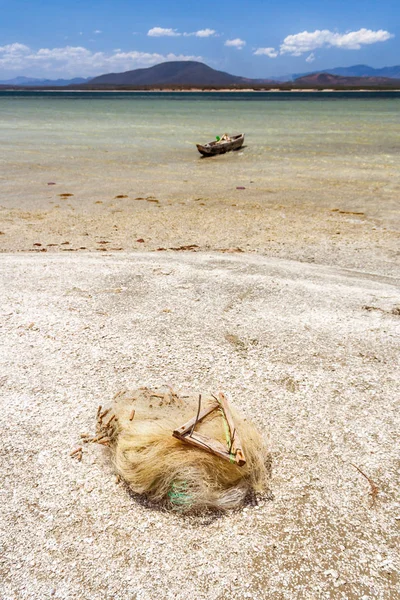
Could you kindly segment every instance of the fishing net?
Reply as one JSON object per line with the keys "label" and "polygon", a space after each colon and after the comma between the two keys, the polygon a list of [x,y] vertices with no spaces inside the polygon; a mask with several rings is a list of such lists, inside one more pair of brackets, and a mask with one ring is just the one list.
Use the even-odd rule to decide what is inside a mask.
{"label": "fishing net", "polygon": [[[216,396],[209,394],[200,394],[179,395],[169,388],[164,387],[154,390],[146,388],[120,392],[115,396],[111,407],[103,412],[100,406],[97,417],[97,433],[94,441],[109,447],[116,472],[135,493],[144,495],[156,502],[165,504],[170,508],[184,512],[211,509],[227,510],[241,506],[249,492],[261,493],[267,489],[269,455],[266,446],[252,424],[229,408],[230,415],[234,422],[233,433],[223,408]],[[173,432],[189,421],[193,422],[185,438],[173,437]],[[233,454],[236,439],[240,440],[241,450],[246,462],[240,466],[238,462],[239,454]],[[214,410],[201,420],[195,420],[200,416],[200,407],[203,412],[214,406]],[[195,447],[196,436],[200,440],[204,447]],[[218,445],[220,455],[215,454],[212,449]]]}

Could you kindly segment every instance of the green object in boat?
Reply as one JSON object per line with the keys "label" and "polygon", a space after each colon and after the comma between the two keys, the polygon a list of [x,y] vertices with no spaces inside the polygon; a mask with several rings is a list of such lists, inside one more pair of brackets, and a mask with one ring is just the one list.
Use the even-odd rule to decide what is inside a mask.
{"label": "green object in boat", "polygon": [[216,137],[216,141],[219,142],[221,138],[219,138],[221,137],[217,135]]}

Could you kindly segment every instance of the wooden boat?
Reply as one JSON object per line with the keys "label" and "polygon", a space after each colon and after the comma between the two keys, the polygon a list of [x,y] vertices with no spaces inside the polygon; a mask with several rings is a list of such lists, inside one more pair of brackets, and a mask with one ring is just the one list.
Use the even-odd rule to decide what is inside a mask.
{"label": "wooden boat", "polygon": [[241,148],[244,142],[245,134],[241,134],[235,135],[230,137],[225,134],[219,141],[213,141],[203,145],[198,144],[196,145],[199,152],[204,156],[212,156],[226,153],[233,150],[237,150]]}

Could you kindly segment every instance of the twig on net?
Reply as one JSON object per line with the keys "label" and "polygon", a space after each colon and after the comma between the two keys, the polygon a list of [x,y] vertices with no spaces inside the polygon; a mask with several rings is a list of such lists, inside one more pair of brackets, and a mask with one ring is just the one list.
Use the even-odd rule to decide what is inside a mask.
{"label": "twig on net", "polygon": [[199,394],[198,407],[197,416],[196,414],[196,419],[193,425],[189,435],[191,437],[196,426],[198,421],[201,409],[201,394]]}

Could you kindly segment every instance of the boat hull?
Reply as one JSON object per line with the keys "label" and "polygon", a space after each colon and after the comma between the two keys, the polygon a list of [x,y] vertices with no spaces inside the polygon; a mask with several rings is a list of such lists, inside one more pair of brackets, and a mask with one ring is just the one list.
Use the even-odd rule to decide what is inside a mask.
{"label": "boat hull", "polygon": [[220,143],[216,142],[212,142],[208,144],[204,145],[196,144],[197,148],[200,153],[204,156],[213,156],[226,153],[231,151],[238,150],[243,146],[244,140],[244,134],[239,134],[241,135],[235,136],[229,141]]}

